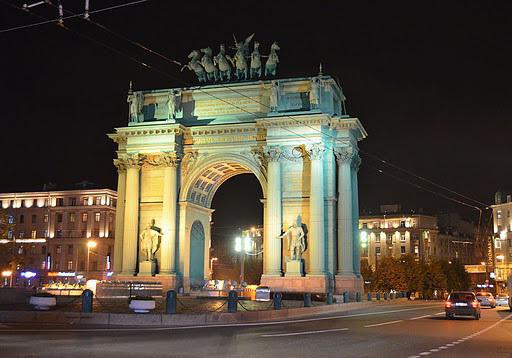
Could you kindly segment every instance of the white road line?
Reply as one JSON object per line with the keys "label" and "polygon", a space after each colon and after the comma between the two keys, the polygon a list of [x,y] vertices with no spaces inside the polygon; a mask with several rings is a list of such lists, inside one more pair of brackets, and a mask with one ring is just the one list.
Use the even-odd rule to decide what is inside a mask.
{"label": "white road line", "polygon": [[425,307],[409,308],[405,309],[363,313],[337,316],[318,317],[293,320],[275,321],[240,323],[228,324],[209,324],[188,326],[172,327],[148,327],[142,328],[138,327],[134,328],[85,328],[63,329],[0,329],[0,332],[38,332],[42,333],[47,332],[95,332],[148,331],[166,331],[187,330],[207,328],[239,327],[267,326],[299,323],[341,319],[355,317],[370,316],[391,313],[413,311],[417,310],[430,309],[439,305],[428,305]]}
{"label": "white road line", "polygon": [[[478,336],[492,329],[500,324],[504,321],[507,320],[512,317],[512,313],[508,315],[490,326],[472,334],[468,336],[457,340],[439,347],[437,349],[435,348],[430,350],[430,352],[423,352],[418,354],[421,355],[428,355],[432,353],[433,352],[438,352],[441,350],[447,349],[451,347],[453,347],[465,342],[466,341]],[[409,358],[418,357],[417,355],[415,356],[409,356]],[[439,313],[435,315],[439,315],[441,313]]]}
{"label": "white road line", "polygon": [[443,315],[446,313],[444,312],[438,312],[440,313],[435,313],[435,315]]}
{"label": "white road line", "polygon": [[421,316],[408,319],[410,320],[416,320],[424,318],[431,317],[431,315],[425,315]]}
{"label": "white road line", "polygon": [[396,323],[403,322],[403,320],[398,320],[394,321],[390,321],[376,324],[366,325],[363,327],[367,328],[380,326],[385,325],[392,324]]}
{"label": "white road line", "polygon": [[345,331],[350,330],[347,328],[340,328],[338,329],[319,330],[315,331],[293,332],[289,333],[273,334],[266,334],[260,336],[262,337],[278,337],[291,336],[306,335],[324,333],[341,331]]}

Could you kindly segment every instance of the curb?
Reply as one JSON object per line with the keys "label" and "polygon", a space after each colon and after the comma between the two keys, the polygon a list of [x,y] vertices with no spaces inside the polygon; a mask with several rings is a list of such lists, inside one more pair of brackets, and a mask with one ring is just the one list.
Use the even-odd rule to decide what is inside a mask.
{"label": "curb", "polygon": [[193,314],[186,313],[169,315],[165,314],[104,313],[61,312],[55,311],[46,312],[34,311],[0,311],[0,323],[49,323],[83,325],[133,326],[184,326],[224,324],[273,321],[277,320],[290,319],[327,313],[347,312],[374,306],[390,306],[395,303],[406,302],[406,300],[398,299],[392,301],[366,302],[353,302],[319,306],[295,308],[284,308],[280,310],[248,311],[240,311],[236,313],[218,312],[208,312]]}

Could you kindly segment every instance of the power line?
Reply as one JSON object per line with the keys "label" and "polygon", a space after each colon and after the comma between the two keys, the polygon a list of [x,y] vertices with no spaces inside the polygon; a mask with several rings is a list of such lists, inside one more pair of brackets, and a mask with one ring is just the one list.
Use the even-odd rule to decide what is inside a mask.
{"label": "power line", "polygon": [[[119,55],[129,58],[132,61],[139,64],[144,67],[158,72],[172,79],[182,83],[188,86],[195,86],[187,82],[159,69],[139,60],[97,40],[85,35],[72,31],[67,27],[62,27],[97,44],[113,51]],[[124,36],[120,35],[95,21],[88,19],[88,21],[94,24],[104,30],[124,40],[129,42],[138,47],[176,65],[181,65],[181,63],[147,47]],[[376,158],[383,163],[389,165],[406,173],[448,191],[477,203],[487,206],[488,205],[463,195],[441,185],[437,184],[430,180],[415,174],[407,170],[386,161],[376,156],[359,149],[360,153]],[[199,91],[253,116],[258,119],[258,114],[248,111],[244,108],[238,106],[224,99],[198,88]],[[220,83],[219,85],[252,101],[270,109],[270,107],[263,103],[234,89],[230,86]],[[408,182],[410,184],[427,191],[466,206],[476,208],[475,206],[466,203],[439,193]],[[149,1],[147,0],[139,0],[131,3],[89,12],[90,13],[95,13],[118,7],[131,5],[137,3]],[[301,123],[295,117],[288,115],[282,116],[289,118],[319,133],[323,132],[307,124]],[[286,127],[281,126],[281,128],[293,134],[301,137],[310,142],[313,142],[308,138],[301,134],[293,131]],[[65,10],[73,15],[62,18],[71,18],[80,17],[86,14],[75,14],[70,11]],[[326,135],[335,141],[346,144],[335,137],[327,133]],[[336,148],[326,145],[327,148],[334,150]],[[55,22],[55,20],[50,20],[41,23]],[[397,180],[404,180],[394,176]],[[32,25],[26,25],[29,27]]]}
{"label": "power line", "polygon": [[[96,10],[86,12],[78,14],[74,14],[67,16],[60,17],[53,19],[25,25],[18,26],[0,30],[0,33],[4,33],[38,26],[47,24],[52,23],[60,22],[64,20],[78,17],[82,17],[89,14],[99,13],[138,4],[147,2],[150,0],[137,0],[129,3],[121,4],[108,7]],[[7,1],[2,1],[5,3],[14,8],[19,9],[23,11],[28,11],[13,4]],[[50,5],[54,6],[50,1]]]}

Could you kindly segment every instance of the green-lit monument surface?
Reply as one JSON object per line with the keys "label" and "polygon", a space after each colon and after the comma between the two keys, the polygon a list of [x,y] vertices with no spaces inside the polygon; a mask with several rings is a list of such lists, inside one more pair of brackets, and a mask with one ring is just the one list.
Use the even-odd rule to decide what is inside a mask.
{"label": "green-lit monument surface", "polygon": [[[201,74],[201,86],[143,91],[130,91],[128,98],[130,109],[128,126],[116,129],[109,137],[118,144],[118,157],[114,161],[119,173],[114,271],[118,279],[136,279],[162,281],[166,288],[182,287],[187,290],[194,281],[208,279],[210,238],[211,205],[214,194],[225,181],[238,174],[253,173],[262,187],[264,211],[264,268],[261,283],[276,291],[307,292],[362,292],[363,286],[359,265],[357,172],[360,162],[357,143],[367,135],[359,120],[346,114],[344,104],[345,98],[339,84],[329,76],[320,74],[314,77],[269,79],[265,76],[275,75],[275,67],[266,72],[265,64],[260,59],[260,68],[252,68],[249,59],[245,67],[234,61],[233,72],[228,73],[233,81],[238,75],[243,82],[229,82],[225,68],[223,73]],[[159,246],[141,245],[141,238],[159,237]],[[194,63],[184,66],[198,70],[199,53],[189,56]],[[209,57],[212,51],[204,50],[205,56]],[[207,57],[202,68],[207,69]],[[278,49],[276,42],[273,51]]]}

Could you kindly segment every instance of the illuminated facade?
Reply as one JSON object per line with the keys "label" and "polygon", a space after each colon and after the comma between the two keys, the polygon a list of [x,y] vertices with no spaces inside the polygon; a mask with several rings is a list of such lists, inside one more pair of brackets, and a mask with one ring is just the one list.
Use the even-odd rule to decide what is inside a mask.
{"label": "illuminated facade", "polygon": [[494,247],[489,250],[489,255],[494,261],[494,270],[497,283],[502,285],[506,283],[508,278],[512,277],[512,195],[506,195],[506,200],[502,200],[500,193],[497,193],[495,200],[495,204],[491,206],[493,211],[493,233],[494,231],[493,243]]}
{"label": "illuminated facade", "polygon": [[374,269],[378,266],[379,262],[383,257],[390,256],[396,258],[406,254],[412,254],[419,260],[426,261],[430,256],[434,255],[434,251],[438,233],[437,222],[437,218],[432,216],[422,215],[413,215],[392,214],[388,215],[363,216],[359,218],[360,239],[362,247],[361,250],[361,259],[367,261],[370,266]]}
{"label": "illuminated facade", "polygon": [[[359,269],[357,172],[360,162],[357,143],[367,135],[359,120],[346,115],[342,90],[332,77],[321,75],[316,77],[258,81],[173,89],[130,92],[130,117],[128,126],[116,129],[109,137],[118,144],[117,157],[114,162],[119,171],[118,191],[119,201],[116,224],[115,271],[119,279],[133,279],[133,275],[162,282],[164,286],[188,288],[193,281],[208,279],[209,271],[211,203],[216,190],[228,179],[241,173],[253,173],[259,181],[263,191],[264,217],[263,270],[262,283],[275,290],[308,292],[361,292],[363,287]],[[307,250],[302,254],[305,276],[287,275],[287,251],[282,249],[281,233],[297,221],[307,230]],[[140,272],[141,254],[138,249],[139,236],[146,223],[153,221],[162,231],[161,246],[156,254],[157,268],[154,277]]]}
{"label": "illuminated facade", "polygon": [[[20,278],[23,271],[35,272],[38,278],[45,280],[82,275],[86,278],[105,278],[106,272],[110,270],[113,262],[112,255],[114,244],[115,228],[116,192],[108,189],[89,189],[85,190],[50,191],[13,193],[0,193],[1,211],[7,215],[7,220],[14,226],[0,242],[15,251],[23,263],[16,275]],[[88,249],[88,242],[94,242],[96,246]],[[88,257],[89,255],[89,268],[87,265]]]}

